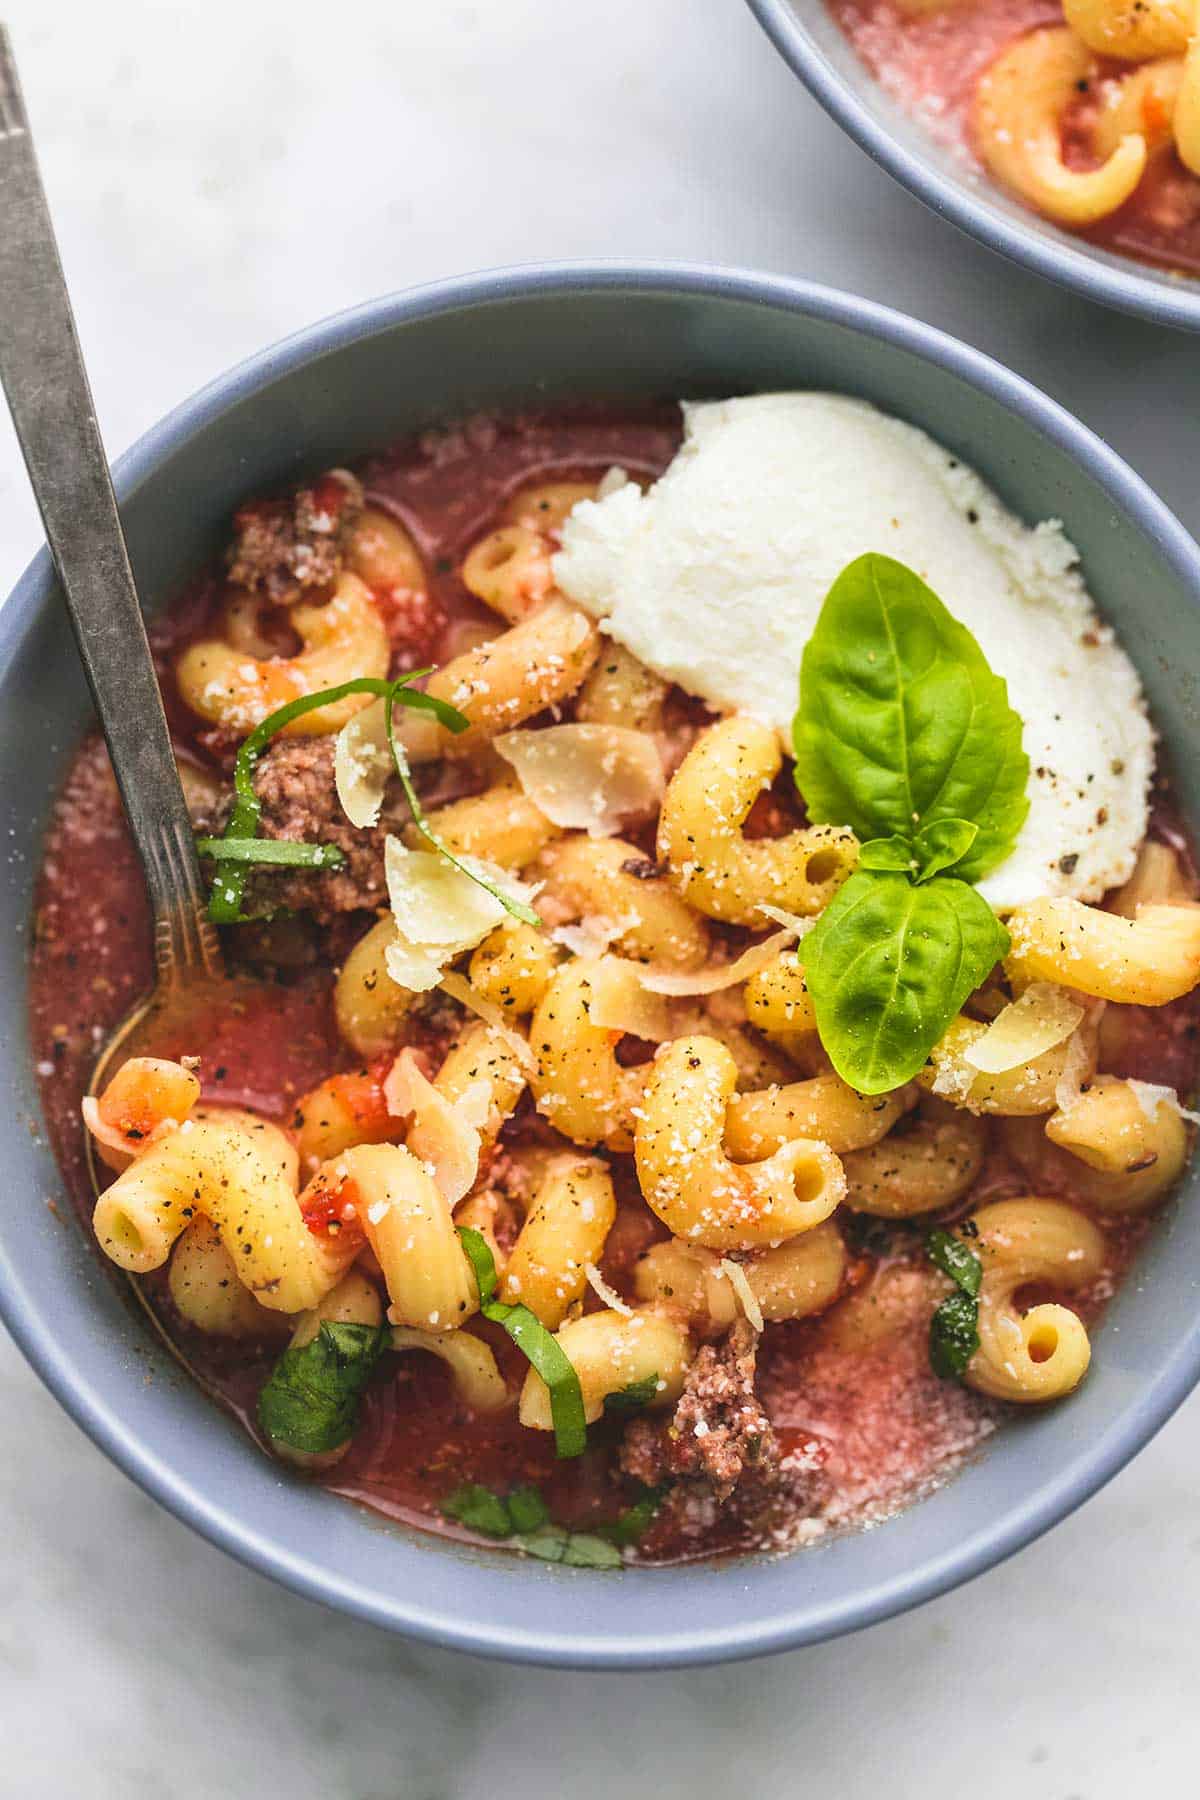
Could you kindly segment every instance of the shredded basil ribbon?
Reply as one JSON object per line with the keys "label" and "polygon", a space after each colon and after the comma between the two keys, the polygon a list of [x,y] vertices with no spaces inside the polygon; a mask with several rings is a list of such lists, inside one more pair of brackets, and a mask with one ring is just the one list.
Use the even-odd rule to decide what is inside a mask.
{"label": "shredded basil ribbon", "polygon": [[284,839],[232,838],[196,837],[196,848],[199,855],[216,861],[258,865],[278,865],[317,868],[331,868],[340,866],[344,860],[343,852],[333,844],[315,844]]}
{"label": "shredded basil ribbon", "polygon": [[982,1262],[955,1234],[938,1227],[927,1235],[926,1252],[930,1261],[955,1284],[955,1290],[940,1303],[930,1321],[929,1350],[931,1365],[941,1379],[960,1379],[980,1345],[978,1329],[979,1305],[978,1297],[982,1282]]}
{"label": "shredded basil ribbon", "polygon": [[[263,807],[252,781],[256,765],[272,738],[295,719],[354,694],[368,694],[386,699],[389,743],[418,826],[429,837],[402,754],[392,732],[392,710],[396,700],[411,709],[432,713],[445,728],[457,735],[469,728],[469,722],[457,709],[436,698],[411,689],[408,684],[432,672],[427,667],[391,681],[380,678],[361,677],[296,699],[268,715],[240,745],[234,767],[235,804],[222,837],[226,841],[256,841]],[[209,900],[208,917],[216,924],[240,923],[247,870],[236,865],[251,858],[200,850],[217,858],[218,866]],[[257,857],[259,862],[300,861],[269,854]]]}
{"label": "shredded basil ribbon", "polygon": [[459,1226],[457,1231],[476,1278],[480,1300],[480,1311],[485,1318],[502,1326],[549,1389],[557,1457],[564,1459],[580,1456],[586,1448],[586,1419],[581,1387],[576,1370],[555,1338],[525,1304],[506,1304],[493,1299],[498,1281],[494,1260],[484,1237],[471,1227]]}

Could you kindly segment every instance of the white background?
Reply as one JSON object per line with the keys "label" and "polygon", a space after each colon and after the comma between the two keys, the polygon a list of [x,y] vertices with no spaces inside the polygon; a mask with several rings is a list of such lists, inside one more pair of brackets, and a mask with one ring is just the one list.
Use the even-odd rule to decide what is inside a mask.
{"label": "white background", "polygon": [[[1032,378],[1111,440],[1196,530],[1196,343],[1090,308],[981,251],[907,197],[828,122],[778,60],[740,0],[431,0],[240,0],[7,0],[11,24],[107,443],[113,455],[194,387],[280,334],[381,291],[483,265],[602,254],[722,261],[805,275],[887,301],[966,338]],[[242,1571],[150,1504],[89,1445],[0,1338],[0,1795],[180,1799],[249,1794],[298,1800],[490,1800],[498,1786],[600,1800],[619,1786],[639,1794],[892,1795],[930,1800],[1099,1800],[1196,1792],[1200,1513],[1196,1399],[1101,1497],[1016,1561],[923,1611],[839,1644],[762,1663],[691,1673],[598,1677],[513,1670],[413,1647],[314,1608]],[[35,514],[6,417],[0,420],[0,594],[39,541]]]}

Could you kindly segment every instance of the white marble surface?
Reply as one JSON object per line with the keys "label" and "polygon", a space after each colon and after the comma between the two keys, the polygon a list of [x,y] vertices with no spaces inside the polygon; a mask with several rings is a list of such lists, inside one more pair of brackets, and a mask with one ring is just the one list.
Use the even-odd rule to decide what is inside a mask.
{"label": "white marble surface", "polygon": [[[810,275],[894,303],[968,338],[1026,373],[1093,424],[1200,529],[1187,417],[1200,345],[1086,307],[980,251],[897,190],[806,100],[738,0],[510,0],[503,8],[472,0],[210,1],[186,8],[159,0],[7,0],[108,445],[114,454],[177,399],[245,353],[315,317],[384,290],[473,266],[558,256],[643,255],[727,261]],[[1200,1553],[1196,1399],[1104,1495],[1018,1560],[920,1613],[827,1648],[733,1669],[627,1678],[526,1673],[414,1648],[325,1613],[243,1572],[146,1501],[90,1446],[0,1339],[0,1794],[174,1800],[285,1793],[293,1800],[479,1800],[514,1780],[597,1800],[633,1768],[638,1792],[874,1793],[981,1800],[1018,1791],[1032,1800],[1100,1800],[1195,1791]],[[37,543],[36,518],[6,419],[0,419],[0,593]]]}

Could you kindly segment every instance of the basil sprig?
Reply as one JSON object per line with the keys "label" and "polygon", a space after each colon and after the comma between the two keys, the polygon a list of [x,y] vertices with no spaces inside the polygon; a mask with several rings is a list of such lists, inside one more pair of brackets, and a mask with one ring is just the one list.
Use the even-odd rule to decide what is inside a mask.
{"label": "basil sprig", "polygon": [[804,942],[805,973],[822,1042],[842,1078],[863,1094],[888,1092],[916,1074],[964,1001],[1009,949],[1008,934],[973,885],[1009,854],[1028,811],[1021,719],[1008,704],[1006,682],[992,672],[974,638],[912,570],[884,555],[868,554],[851,563],[832,585],[802,659],[799,709],[793,725],[797,784],[812,820],[851,826],[862,841],[859,868],[840,889]]}
{"label": "basil sprig", "polygon": [[561,1460],[582,1454],[587,1445],[585,1409],[578,1374],[554,1336],[526,1305],[504,1303],[494,1299],[497,1283],[495,1263],[485,1238],[473,1228],[460,1226],[457,1231],[476,1278],[482,1317],[502,1326],[548,1387],[557,1455]]}
{"label": "basil sprig", "polygon": [[[469,728],[469,721],[454,707],[408,685],[432,671],[423,668],[392,681],[364,676],[293,700],[266,716],[239,747],[234,768],[235,802],[221,840],[200,839],[197,852],[214,857],[217,867],[208,905],[208,917],[216,924],[243,922],[242,906],[248,867],[253,862],[268,864],[287,862],[310,867],[337,867],[335,862],[314,863],[267,849],[267,844],[278,840],[258,841],[262,804],[253,784],[256,765],[272,739],[296,718],[352,695],[367,694],[386,699],[389,743],[419,830],[432,839],[409,776],[407,764],[392,731],[392,708],[397,704],[433,714],[444,727],[457,735]],[[258,842],[257,856],[227,846]],[[334,846],[306,846],[339,856]],[[215,843],[226,847],[201,848]]]}
{"label": "basil sprig", "polygon": [[268,1440],[304,1454],[321,1454],[344,1445],[353,1435],[360,1398],[380,1356],[392,1341],[388,1327],[325,1321],[308,1344],[288,1348],[279,1359],[258,1397],[258,1421]]}
{"label": "basil sprig", "polygon": [[980,1344],[978,1329],[978,1298],[982,1281],[981,1260],[954,1234],[939,1228],[930,1232],[926,1241],[926,1252],[931,1262],[955,1284],[955,1291],[939,1304],[930,1321],[929,1350],[931,1365],[941,1379],[960,1379]]}

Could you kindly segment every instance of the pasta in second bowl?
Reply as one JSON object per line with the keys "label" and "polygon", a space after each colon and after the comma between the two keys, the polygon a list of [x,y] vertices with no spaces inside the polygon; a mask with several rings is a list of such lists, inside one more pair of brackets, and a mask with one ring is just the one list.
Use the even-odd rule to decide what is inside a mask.
{"label": "pasta in second bowl", "polygon": [[1195,219],[1200,193],[1192,167],[1194,60],[1184,56],[1191,29],[1187,8],[1151,7],[1137,10],[1165,34],[1156,49],[1150,33],[1119,35],[1120,10],[983,0],[832,0],[747,0],[784,58],[831,115],[877,162],[927,204],[989,247],[1086,296],[1164,324],[1200,330],[1200,288],[1196,280]]}
{"label": "pasta in second bowl", "polygon": [[[960,349],[873,310],[782,284],[532,276],[396,304],[315,340],[339,359],[341,409],[314,418],[303,454],[305,513],[336,518],[341,563],[321,575],[330,597],[266,594],[300,513],[246,502],[247,488],[220,490],[236,410],[206,412],[169,441],[173,485],[194,455],[209,472],[211,509],[164,537],[154,476],[128,510],[147,592],[163,598],[216,549],[238,506],[229,581],[262,590],[256,610],[210,583],[156,627],[165,673],[182,687],[209,643],[233,644],[238,685],[193,688],[189,784],[207,852],[220,867],[222,759],[277,697],[244,685],[260,664],[273,681],[312,632],[276,633],[277,608],[334,604],[353,579],[385,623],[395,670],[429,660],[421,634],[438,636],[429,693],[454,712],[404,714],[400,730],[417,785],[419,818],[372,772],[390,764],[376,714],[280,736],[258,769],[263,824],[271,842],[308,838],[296,798],[333,756],[317,832],[341,862],[253,872],[238,909],[311,907],[332,935],[313,963],[314,938],[293,919],[246,928],[245,952],[278,970],[272,1019],[212,1036],[197,1028],[153,1064],[127,1064],[86,1121],[114,1177],[95,1213],[100,1244],[121,1267],[149,1277],[156,1303],[234,1406],[309,1471],[284,1482],[188,1387],[119,1373],[146,1338],[61,1224],[25,1216],[4,1228],[6,1311],[39,1367],[120,1461],[210,1535],[303,1588],[387,1623],[474,1648],[547,1660],[631,1664],[759,1650],[809,1640],[936,1592],[1036,1531],[1135,1446],[1194,1376],[1185,1300],[1151,1238],[1142,1264],[1157,1305],[1122,1296],[1120,1334],[1092,1331],[1103,1285],[1179,1170],[1189,1127],[1168,1093],[1190,1084],[1186,1058],[1156,1047],[1138,1008],[1183,1006],[1196,972],[1189,864],[1172,827],[1122,824],[1055,856],[1059,876],[1017,892],[1020,857],[979,878],[1008,923],[1003,976],[954,1001],[912,1069],[856,1062],[859,1050],[832,1035],[813,937],[808,983],[796,958],[812,918],[827,941],[839,896],[909,880],[860,846],[874,834],[805,791],[807,824],[782,785],[742,825],[781,752],[752,709],[681,701],[614,618],[600,633],[581,605],[589,546],[576,521],[609,522],[661,504],[639,492],[670,459],[678,413],[641,398],[667,389],[850,388],[890,413],[902,412],[989,474],[999,433],[1030,485],[1003,497],[1027,518],[1048,486],[1100,606],[1121,625],[1173,745],[1188,661],[1185,635],[1167,676],[1148,646],[1193,604],[1195,551],[1138,484],[1044,402]],[[122,886],[122,832],[101,761],[86,753],[71,775],[41,893],[34,1058],[69,1178],[81,1138],[65,1129],[107,981],[136,978],[137,893],[107,914],[111,948],[81,937],[77,898]],[[742,1563],[735,1578],[642,1565],[721,1546],[772,1547],[798,1540],[776,1502],[780,1452],[829,1496],[797,1514],[801,1541],[814,1523],[852,1517],[833,1465],[812,1454],[845,1402],[837,1370],[856,1368],[865,1431],[919,1393],[949,1434],[911,1464],[883,1510],[937,1483],[998,1409],[1033,1401],[983,1457],[884,1530]],[[403,1533],[380,1533],[322,1487],[328,1484],[410,1519],[511,1538],[528,1555],[433,1554]],[[296,448],[284,426],[310,365],[307,348],[255,400],[260,431],[287,389],[272,453],[249,471],[250,497],[294,489]],[[969,846],[941,837],[925,892],[968,904]],[[1145,778],[1149,745],[1139,726],[1124,745],[1107,810]],[[591,393],[622,391],[604,412],[585,406],[572,368],[580,315],[587,318]],[[21,654],[38,654],[37,590],[14,602]],[[474,364],[479,329],[505,337],[505,380]],[[449,540],[416,494],[470,502]],[[796,1411],[787,1367],[811,1345],[807,1403]],[[1112,541],[1116,497],[1155,527]],[[441,433],[447,394],[490,414]],[[680,360],[700,320],[727,348]],[[694,416],[740,422],[775,402],[745,401]],[[331,1057],[324,963],[340,966]],[[407,428],[427,434],[396,462],[379,451]],[[761,1337],[766,1413],[753,1410],[755,1337]],[[460,576],[480,608],[442,614]],[[630,318],[638,317],[645,361],[630,375]],[[1093,897],[1133,871],[1121,898],[1097,913]],[[1062,967],[1061,939],[1079,927],[1087,947]],[[665,1634],[656,1595],[664,1582],[678,1622]],[[323,675],[309,679],[312,710],[329,710]],[[1069,1393],[1070,1420],[1035,1403]],[[564,1625],[560,1583],[579,1586]],[[1120,604],[1135,567],[1136,616]]]}

